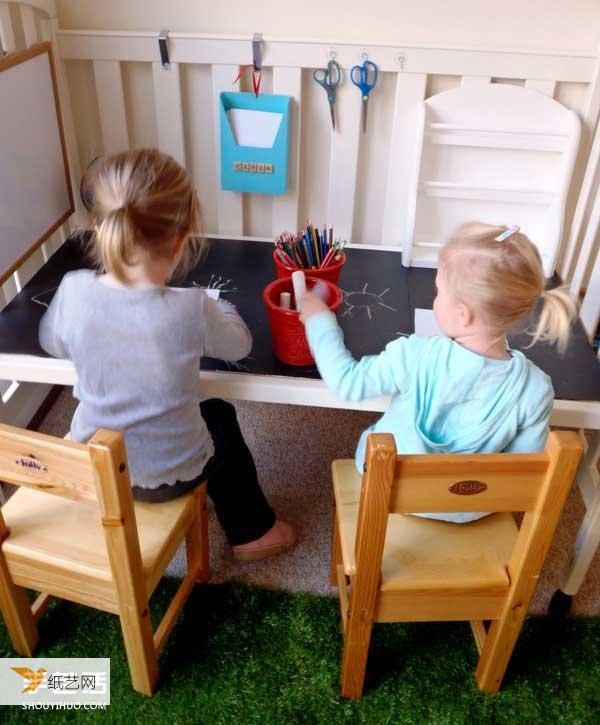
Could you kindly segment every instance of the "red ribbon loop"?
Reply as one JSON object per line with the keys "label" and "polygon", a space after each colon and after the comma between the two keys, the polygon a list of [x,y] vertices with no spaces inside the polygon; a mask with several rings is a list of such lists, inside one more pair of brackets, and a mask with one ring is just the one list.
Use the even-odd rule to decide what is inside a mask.
{"label": "red ribbon loop", "polygon": [[256,97],[258,97],[260,90],[262,71],[254,66],[254,64],[249,64],[240,68],[239,72],[234,81],[234,84],[238,82],[243,74],[249,69],[252,68],[252,81],[253,91]]}

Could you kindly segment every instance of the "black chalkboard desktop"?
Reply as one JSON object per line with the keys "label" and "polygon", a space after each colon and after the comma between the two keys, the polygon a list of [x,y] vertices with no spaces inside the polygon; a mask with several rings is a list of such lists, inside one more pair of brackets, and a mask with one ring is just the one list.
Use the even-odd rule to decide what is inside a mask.
{"label": "black chalkboard desktop", "polygon": [[[432,308],[435,270],[419,268],[403,268],[399,252],[352,247],[348,251],[348,259],[338,282],[346,297],[338,315],[348,347],[356,358],[381,351],[387,343],[400,335],[414,332],[414,308]],[[203,370],[233,371],[258,375],[320,379],[315,367],[301,368],[285,365],[274,356],[267,318],[262,299],[263,288],[276,277],[272,257],[273,246],[266,242],[226,240],[209,240],[209,250],[204,260],[179,286],[195,285],[219,288],[222,297],[236,306],[251,329],[254,341],[251,355],[237,364],[203,358],[201,365]],[[0,314],[0,354],[21,354],[47,357],[39,345],[37,335],[38,324],[64,274],[69,271],[90,266],[84,252],[84,237],[72,235]],[[540,343],[525,351],[528,357],[551,376],[557,399],[576,401],[600,401],[600,366],[581,326],[578,321],[574,327],[572,339],[564,356],[559,355],[554,347]],[[518,334],[510,340],[512,348],[524,349],[531,339],[525,334]]]}

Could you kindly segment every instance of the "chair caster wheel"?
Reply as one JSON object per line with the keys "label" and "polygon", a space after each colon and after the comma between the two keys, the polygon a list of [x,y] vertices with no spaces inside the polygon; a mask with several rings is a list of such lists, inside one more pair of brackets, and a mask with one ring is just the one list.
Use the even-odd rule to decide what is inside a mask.
{"label": "chair caster wheel", "polygon": [[556,590],[550,601],[548,610],[551,617],[558,620],[564,619],[569,615],[572,604],[573,596],[566,594],[560,590]]}

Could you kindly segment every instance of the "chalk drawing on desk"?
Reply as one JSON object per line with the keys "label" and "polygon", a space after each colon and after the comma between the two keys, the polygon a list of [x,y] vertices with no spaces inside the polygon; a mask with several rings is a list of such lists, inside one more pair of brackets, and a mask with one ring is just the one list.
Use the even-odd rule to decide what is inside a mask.
{"label": "chalk drawing on desk", "polygon": [[203,284],[199,282],[192,282],[192,286],[202,288],[219,290],[220,294],[224,294],[237,291],[237,287],[230,285],[234,284],[232,279],[225,279],[221,276],[213,274],[212,273],[208,284]]}
{"label": "chalk drawing on desk", "polygon": [[[221,361],[227,367],[228,371],[245,372],[249,372],[250,368],[242,362],[238,361]],[[250,356],[243,359],[249,361],[254,359]]]}
{"label": "chalk drawing on desk", "polygon": [[343,290],[345,308],[341,316],[348,316],[353,317],[356,311],[364,310],[370,320],[374,313],[377,309],[386,309],[392,311],[397,312],[398,310],[385,303],[383,298],[391,289],[387,288],[380,293],[368,292],[368,282],[365,282],[363,289],[356,291],[347,291]]}
{"label": "chalk drawing on desk", "polygon": [[43,307],[48,308],[50,303],[52,299],[53,293],[56,291],[57,287],[54,287],[50,289],[39,293],[31,297],[31,301]]}

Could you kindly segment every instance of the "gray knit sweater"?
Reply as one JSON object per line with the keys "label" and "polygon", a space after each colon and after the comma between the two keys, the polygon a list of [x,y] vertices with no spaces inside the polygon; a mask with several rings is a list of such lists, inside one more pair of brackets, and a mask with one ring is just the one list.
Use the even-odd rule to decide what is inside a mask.
{"label": "gray knit sweater", "polygon": [[132,485],[148,488],[190,480],[199,475],[213,452],[212,441],[200,412],[199,360],[204,356],[234,361],[248,356],[252,343],[250,332],[233,306],[224,301],[210,299],[202,289],[157,287],[143,289],[110,287],[92,270],[79,270],[65,276],[40,324],[39,333],[40,345],[51,355],[72,360],[78,376],[73,395],[80,401],[71,424],[71,435],[74,441],[86,442],[100,427],[123,431],[125,438]]}

